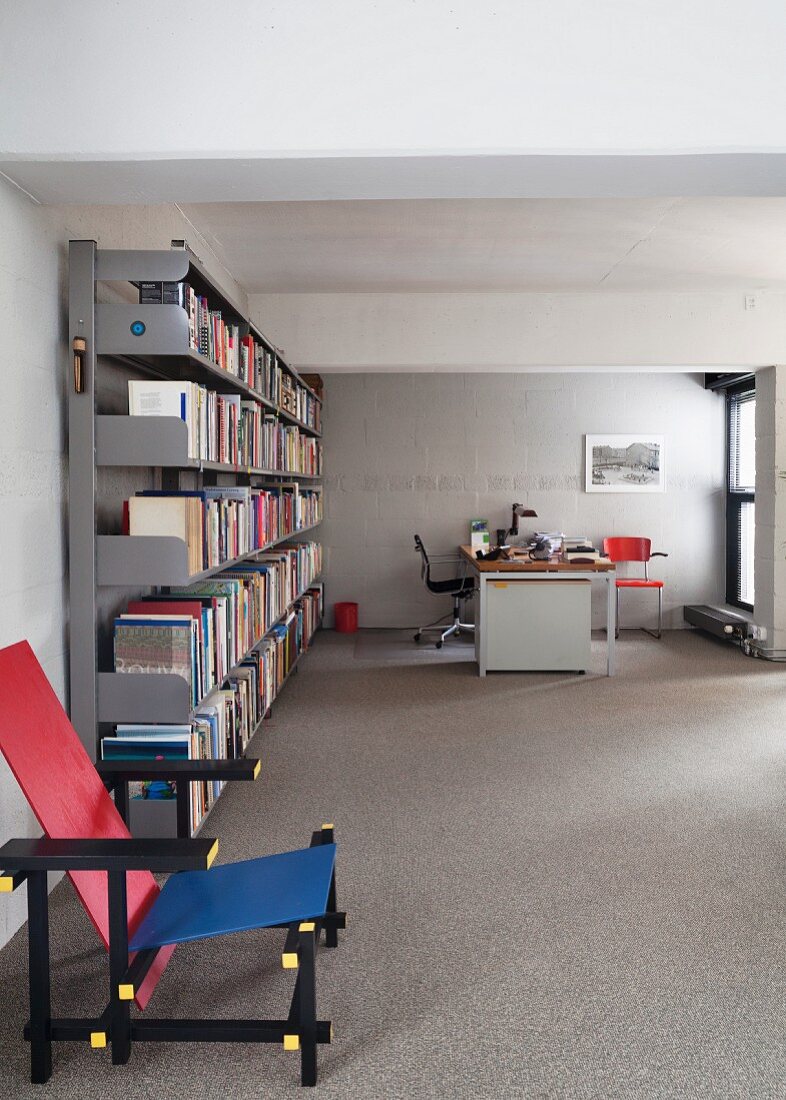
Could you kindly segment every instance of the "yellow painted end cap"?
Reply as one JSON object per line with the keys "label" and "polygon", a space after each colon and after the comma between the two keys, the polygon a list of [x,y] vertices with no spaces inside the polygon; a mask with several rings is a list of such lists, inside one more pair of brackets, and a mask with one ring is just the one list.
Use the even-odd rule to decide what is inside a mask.
{"label": "yellow painted end cap", "polygon": [[219,846],[219,841],[216,839],[213,844],[208,853],[206,861],[206,866],[209,870],[217,854]]}
{"label": "yellow painted end cap", "polygon": [[330,1024],[329,1035],[329,1041],[332,1043],[334,1039],[334,1029],[332,1021]]}
{"label": "yellow painted end cap", "polygon": [[285,969],[297,969],[298,965],[298,956],[296,952],[284,952],[281,957],[282,961],[282,967]]}
{"label": "yellow painted end cap", "polygon": [[107,1044],[107,1039],[106,1032],[100,1031],[98,1032],[91,1032],[90,1038],[91,1048],[96,1049],[105,1048]]}
{"label": "yellow painted end cap", "polygon": [[323,823],[322,826],[322,830],[333,830],[335,827],[333,823]]}
{"label": "yellow painted end cap", "polygon": [[295,1034],[285,1034],[283,1038],[283,1044],[284,1050],[291,1051],[297,1051],[300,1047],[300,1042],[299,1035]]}
{"label": "yellow painted end cap", "polygon": [[307,922],[303,922],[299,924],[298,931],[301,933],[310,933],[315,931],[315,922],[311,921]]}
{"label": "yellow painted end cap", "polygon": [[253,779],[256,780],[261,772],[261,762],[262,761],[258,760],[255,765],[253,771]]}
{"label": "yellow painted end cap", "polygon": [[14,885],[12,876],[2,875],[0,878],[0,892],[13,892]]}
{"label": "yellow painted end cap", "polygon": [[118,995],[120,1000],[125,1001],[130,1001],[134,999],[135,992],[133,984],[123,984],[121,983],[118,988],[119,990]]}

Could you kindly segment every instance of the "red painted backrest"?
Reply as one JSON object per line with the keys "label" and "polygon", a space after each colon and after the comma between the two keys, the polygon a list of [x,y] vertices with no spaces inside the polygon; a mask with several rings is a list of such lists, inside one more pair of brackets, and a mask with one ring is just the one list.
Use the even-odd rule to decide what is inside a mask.
{"label": "red painted backrest", "polygon": [[604,539],[604,553],[613,562],[649,562],[651,554],[651,540],[647,538],[633,537],[613,537]]}
{"label": "red painted backrest", "polygon": [[[130,834],[27,641],[0,650],[0,749],[47,837],[69,839],[129,838]],[[106,946],[108,942],[108,912],[106,874],[102,872],[68,873],[86,910]],[[150,872],[129,872],[127,877],[129,929],[132,934],[160,890]],[[141,1008],[146,1004],[172,951],[161,952],[136,997]]]}

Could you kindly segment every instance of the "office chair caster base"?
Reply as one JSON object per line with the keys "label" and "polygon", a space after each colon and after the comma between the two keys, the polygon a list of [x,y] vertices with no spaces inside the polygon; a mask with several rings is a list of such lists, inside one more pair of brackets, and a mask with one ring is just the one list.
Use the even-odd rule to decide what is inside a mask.
{"label": "office chair caster base", "polygon": [[413,637],[413,641],[417,643],[420,641],[421,637],[421,633],[417,632]]}
{"label": "office chair caster base", "polygon": [[443,642],[444,641],[440,640],[435,643],[435,648],[437,649],[441,649],[443,645]]}

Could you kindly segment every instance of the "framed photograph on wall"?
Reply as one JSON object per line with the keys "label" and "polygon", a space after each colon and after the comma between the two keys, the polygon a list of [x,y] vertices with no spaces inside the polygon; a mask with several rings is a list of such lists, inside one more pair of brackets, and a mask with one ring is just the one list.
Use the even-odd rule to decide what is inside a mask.
{"label": "framed photograph on wall", "polygon": [[585,492],[636,493],[665,492],[664,436],[647,433],[625,434],[585,435]]}

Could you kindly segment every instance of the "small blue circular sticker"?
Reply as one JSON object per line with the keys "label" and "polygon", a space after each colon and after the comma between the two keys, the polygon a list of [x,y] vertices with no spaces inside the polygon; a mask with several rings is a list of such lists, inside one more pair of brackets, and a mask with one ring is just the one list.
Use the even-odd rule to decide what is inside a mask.
{"label": "small blue circular sticker", "polygon": [[136,320],[131,324],[130,329],[131,333],[136,336],[140,336],[144,334],[146,330],[146,326],[142,321]]}

